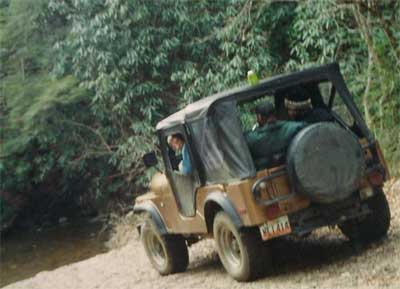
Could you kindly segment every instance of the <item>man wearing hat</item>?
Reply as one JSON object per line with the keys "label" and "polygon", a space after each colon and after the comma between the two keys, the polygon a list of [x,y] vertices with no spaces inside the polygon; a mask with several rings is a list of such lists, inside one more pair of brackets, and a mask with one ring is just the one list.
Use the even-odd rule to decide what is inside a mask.
{"label": "man wearing hat", "polygon": [[313,123],[333,120],[332,116],[326,109],[320,108],[313,108],[312,103],[310,98],[302,101],[295,101],[285,98],[285,105],[288,114],[289,120],[300,121],[304,121],[308,123]]}

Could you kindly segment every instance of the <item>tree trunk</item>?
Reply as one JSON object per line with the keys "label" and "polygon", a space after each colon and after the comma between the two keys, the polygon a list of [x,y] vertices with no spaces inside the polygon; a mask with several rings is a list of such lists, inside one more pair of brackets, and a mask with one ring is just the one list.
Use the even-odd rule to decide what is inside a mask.
{"label": "tree trunk", "polygon": [[383,69],[382,70],[383,65],[379,57],[374,48],[373,41],[371,34],[370,16],[370,12],[371,11],[367,10],[367,18],[364,17],[360,11],[360,7],[356,4],[353,8],[353,14],[360,29],[367,47],[368,51],[368,69],[367,82],[366,87],[364,92],[363,103],[365,110],[365,115],[368,125],[372,125],[372,121],[371,116],[369,113],[369,109],[368,96],[370,89],[372,81],[371,75],[373,66],[377,68],[379,83],[381,90],[381,96],[379,100],[379,110],[380,126],[382,126],[383,112],[383,107],[382,109],[383,102],[386,97],[384,91],[385,93],[384,81],[382,73]]}
{"label": "tree trunk", "polygon": [[368,99],[371,83],[371,77],[373,62],[373,56],[369,51],[368,56],[368,62],[367,77],[367,81],[363,97],[362,101],[364,109],[364,116],[368,127],[370,127],[372,123],[371,117],[369,109],[369,104]]}

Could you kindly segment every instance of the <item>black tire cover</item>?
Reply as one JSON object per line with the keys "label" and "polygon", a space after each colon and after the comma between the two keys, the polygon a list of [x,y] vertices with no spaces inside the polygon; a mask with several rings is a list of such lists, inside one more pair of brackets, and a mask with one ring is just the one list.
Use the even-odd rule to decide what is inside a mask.
{"label": "black tire cover", "polygon": [[359,184],[364,172],[364,161],[362,148],[354,134],[334,123],[327,122],[323,122],[308,126],[299,132],[292,141],[289,147],[287,157],[287,164],[289,177],[294,190],[299,193],[308,196],[313,202],[322,203],[331,203],[345,199],[358,188]]}

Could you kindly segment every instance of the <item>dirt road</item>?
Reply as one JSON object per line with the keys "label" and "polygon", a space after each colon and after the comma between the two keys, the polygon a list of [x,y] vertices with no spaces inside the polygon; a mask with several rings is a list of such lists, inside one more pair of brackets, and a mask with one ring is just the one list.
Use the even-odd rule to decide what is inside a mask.
{"label": "dirt road", "polygon": [[338,230],[323,229],[302,240],[285,240],[273,244],[273,259],[274,267],[273,271],[263,278],[257,281],[249,283],[239,283],[231,279],[224,271],[217,257],[212,240],[203,241],[192,246],[190,250],[190,266],[187,272],[164,277],[159,276],[151,267],[139,241],[134,239],[125,247],[102,254],[81,262],[62,267],[50,272],[41,272],[34,277],[5,287],[9,289],[71,289],[129,289],[138,288],[142,289],[181,288],[189,289],[246,288],[331,288],[400,288],[400,184],[399,180],[388,194],[389,201],[392,212],[391,228],[387,238],[376,244],[370,245],[357,254]]}

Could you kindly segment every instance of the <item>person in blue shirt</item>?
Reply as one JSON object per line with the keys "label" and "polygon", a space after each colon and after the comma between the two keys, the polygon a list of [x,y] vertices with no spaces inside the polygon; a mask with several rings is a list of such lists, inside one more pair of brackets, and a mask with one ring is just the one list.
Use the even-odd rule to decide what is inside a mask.
{"label": "person in blue shirt", "polygon": [[182,134],[177,133],[177,134],[170,135],[167,140],[168,144],[171,148],[173,151],[177,152],[181,151],[182,153],[182,160],[179,164],[179,170],[182,174],[186,175],[191,174],[192,170],[192,167],[190,159],[189,152]]}

